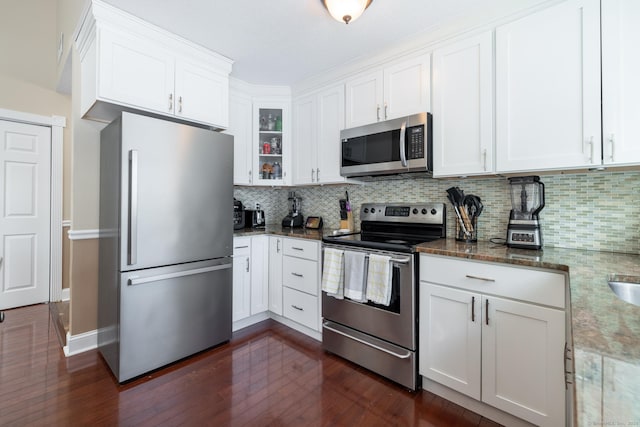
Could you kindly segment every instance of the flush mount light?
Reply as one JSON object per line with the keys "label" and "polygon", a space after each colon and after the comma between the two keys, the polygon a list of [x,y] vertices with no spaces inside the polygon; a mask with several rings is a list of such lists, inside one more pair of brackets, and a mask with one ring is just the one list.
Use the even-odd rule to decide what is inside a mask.
{"label": "flush mount light", "polygon": [[372,2],[372,0],[321,0],[326,9],[327,9],[333,18],[340,22],[344,22],[346,24],[356,20]]}

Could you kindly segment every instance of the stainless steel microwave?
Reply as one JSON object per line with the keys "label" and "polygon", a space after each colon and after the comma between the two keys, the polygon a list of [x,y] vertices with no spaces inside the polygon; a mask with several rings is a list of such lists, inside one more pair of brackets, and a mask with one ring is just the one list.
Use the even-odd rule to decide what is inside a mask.
{"label": "stainless steel microwave", "polygon": [[432,115],[428,113],[421,113],[405,117],[374,123],[359,127],[342,130],[340,134],[341,140],[341,165],[340,172],[342,176],[349,177],[380,175],[386,175],[421,171],[428,172],[432,171]]}

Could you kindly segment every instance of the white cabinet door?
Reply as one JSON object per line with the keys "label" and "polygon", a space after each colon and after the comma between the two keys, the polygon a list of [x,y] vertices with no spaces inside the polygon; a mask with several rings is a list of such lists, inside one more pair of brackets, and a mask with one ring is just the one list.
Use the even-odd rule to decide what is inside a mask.
{"label": "white cabinet door", "polygon": [[433,54],[433,171],[434,177],[479,175],[493,172],[493,36],[491,30],[479,35],[435,50]]}
{"label": "white cabinet door", "polygon": [[251,316],[251,239],[247,237],[245,238],[234,238],[233,265],[233,286],[232,319],[234,322]]}
{"label": "white cabinet door", "polygon": [[270,311],[278,315],[283,315],[283,278],[282,274],[283,268],[283,238],[270,236],[269,239],[269,279],[268,283],[269,293],[269,311]]}
{"label": "white cabinet door", "polygon": [[313,95],[299,99],[295,102],[293,114],[294,124],[293,159],[293,183],[300,185],[316,183],[317,145],[317,97]]}
{"label": "white cabinet door", "polygon": [[217,72],[204,64],[200,64],[180,58],[176,61],[175,80],[175,112],[176,116],[186,120],[195,121],[210,124],[220,128],[227,128],[229,121],[229,84],[228,77]]}
{"label": "white cabinet door", "polygon": [[345,85],[346,91],[346,127],[349,128],[376,122],[382,119],[383,97],[383,71],[377,71],[377,72],[361,75],[347,81]]}
{"label": "white cabinet door", "polygon": [[234,136],[234,185],[252,185],[252,165],[253,161],[251,148],[253,135],[252,130],[252,104],[251,99],[236,93],[231,93],[230,97],[229,126],[225,133],[230,134]]}
{"label": "white cabinet door", "polygon": [[539,426],[554,426],[565,425],[565,389],[564,377],[565,311],[493,297],[483,296],[482,305],[482,401],[528,421]]}
{"label": "white cabinet door", "polygon": [[345,112],[344,85],[338,85],[320,92],[317,99],[317,114],[318,118],[317,131],[317,152],[316,181],[322,184],[337,183],[346,181],[340,174],[341,156],[341,148],[340,132],[345,126]]}
{"label": "white cabinet door", "polygon": [[640,40],[640,3],[636,0],[607,0],[602,2],[602,86],[603,122],[603,163],[612,165],[640,163],[640,104],[638,100],[640,96],[640,56],[637,51]]}
{"label": "white cabinet door", "polygon": [[480,401],[481,379],[480,365],[481,349],[481,318],[480,308],[481,296],[478,294],[422,282],[420,286],[420,322],[421,328],[419,348],[419,373],[424,376],[458,391]]}
{"label": "white cabinet door", "polygon": [[384,69],[384,93],[383,116],[384,120],[407,116],[416,113],[430,111],[430,56],[427,54],[396,63]]}
{"label": "white cabinet door", "polygon": [[269,240],[268,236],[255,236],[251,238],[251,293],[250,314],[253,315],[267,311],[269,306],[268,271],[268,263],[269,259],[268,254],[269,244]]}
{"label": "white cabinet door", "polygon": [[98,34],[99,41],[98,56],[98,96],[102,99],[111,101],[130,106],[164,114],[174,114],[174,85],[175,63],[174,55],[155,44],[129,34],[125,35],[115,31],[101,29]]}
{"label": "white cabinet door", "polygon": [[599,0],[570,0],[496,28],[496,172],[508,172],[580,168],[601,164],[600,73]]}
{"label": "white cabinet door", "polygon": [[[292,150],[291,145],[291,102],[266,98],[260,99],[255,98],[253,104],[253,144],[252,148],[253,158],[253,185],[273,186],[278,185],[289,185],[291,181],[291,171],[290,158]],[[281,167],[281,178],[276,178],[274,174],[263,175],[263,171],[275,171],[276,163]],[[267,128],[266,123],[270,121],[276,122],[280,121],[280,130]],[[271,148],[271,142],[274,138],[278,140],[280,147],[275,154]],[[265,150],[265,144],[269,145],[269,149]]]}

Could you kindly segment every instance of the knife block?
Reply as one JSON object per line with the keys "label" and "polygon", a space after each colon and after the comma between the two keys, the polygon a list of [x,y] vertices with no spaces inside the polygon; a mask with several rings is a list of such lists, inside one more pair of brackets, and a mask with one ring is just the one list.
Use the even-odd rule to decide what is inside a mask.
{"label": "knife block", "polygon": [[348,212],[347,213],[347,219],[343,220],[341,218],[340,225],[340,229],[352,231],[355,231],[353,215],[351,211],[350,211]]}

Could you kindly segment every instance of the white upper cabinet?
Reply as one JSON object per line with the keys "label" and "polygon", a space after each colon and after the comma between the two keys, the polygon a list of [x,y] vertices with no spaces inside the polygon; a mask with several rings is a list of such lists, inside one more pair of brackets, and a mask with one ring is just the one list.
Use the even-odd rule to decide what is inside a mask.
{"label": "white upper cabinet", "polygon": [[292,182],[290,177],[291,129],[291,122],[290,117],[291,103],[290,99],[266,98],[253,98],[253,144],[252,148],[253,168],[253,184],[270,186],[279,185],[288,185]]}
{"label": "white upper cabinet", "polygon": [[432,87],[433,101],[432,107],[433,119],[433,177],[480,175],[493,172],[494,139],[493,135],[493,33],[488,31],[478,35],[434,50],[433,55]]}
{"label": "white upper cabinet", "polygon": [[217,128],[227,128],[229,118],[229,75],[232,64],[231,60],[201,47],[102,2],[92,1],[76,41],[81,60],[81,110],[84,118],[110,122],[122,111],[142,111]]}
{"label": "white upper cabinet", "polygon": [[554,170],[590,167],[601,164],[600,73],[600,0],[569,0],[497,28],[496,33],[496,172],[508,172]]}
{"label": "white upper cabinet", "polygon": [[340,174],[341,149],[340,130],[344,128],[344,85],[337,85],[313,94],[299,98],[294,103],[294,141],[293,145],[294,157],[294,185],[339,183],[346,181]]}
{"label": "white upper cabinet", "polygon": [[361,74],[351,79],[346,82],[346,127],[351,128],[383,120],[391,119],[421,112],[429,111],[430,81],[430,56],[426,54],[392,63],[378,71]]}
{"label": "white upper cabinet", "polygon": [[637,52],[640,40],[640,2],[636,0],[603,0],[602,5],[602,64],[603,150],[603,163],[609,165],[640,164],[640,104],[638,100],[640,96],[640,56]]}
{"label": "white upper cabinet", "polygon": [[250,97],[246,97],[233,91],[230,95],[229,118],[229,126],[226,132],[234,136],[234,185],[248,185],[252,184],[252,140],[253,136],[252,127],[252,101]]}

